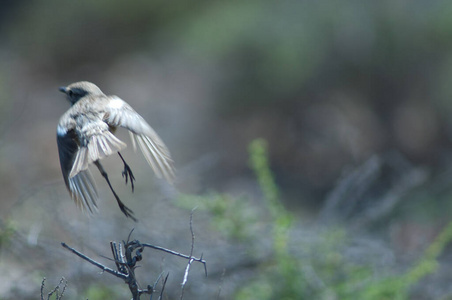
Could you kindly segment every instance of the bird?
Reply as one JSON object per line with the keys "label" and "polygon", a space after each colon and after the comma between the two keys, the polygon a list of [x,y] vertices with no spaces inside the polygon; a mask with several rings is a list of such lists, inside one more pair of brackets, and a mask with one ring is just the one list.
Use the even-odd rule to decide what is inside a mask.
{"label": "bird", "polygon": [[125,216],[137,221],[132,210],[127,207],[119,198],[111,184],[107,173],[101,164],[99,160],[117,153],[124,164],[123,176],[127,185],[129,179],[133,193],[135,178],[131,169],[119,152],[128,146],[114,135],[117,128],[121,127],[128,130],[132,141],[133,148],[136,149],[136,144],[140,148],[146,160],[158,178],[164,177],[168,182],[173,183],[175,176],[174,163],[167,147],[151,126],[126,102],[117,96],[104,94],[99,87],[89,81],[79,81],[66,86],[59,87],[60,91],[64,93],[71,106],[60,118],[57,127],[57,144],[61,169],[66,187],[71,197],[79,208],[91,214],[98,211],[97,202],[99,198],[95,181],[89,169],[90,165],[94,164],[106,181],[114,196],[120,209]]}

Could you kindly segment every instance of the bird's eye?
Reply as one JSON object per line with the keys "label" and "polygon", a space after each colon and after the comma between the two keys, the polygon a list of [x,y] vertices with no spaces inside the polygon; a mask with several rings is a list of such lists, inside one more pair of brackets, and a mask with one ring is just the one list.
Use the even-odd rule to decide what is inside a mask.
{"label": "bird's eye", "polygon": [[69,89],[68,94],[71,98],[73,96],[73,92],[74,91],[70,90]]}

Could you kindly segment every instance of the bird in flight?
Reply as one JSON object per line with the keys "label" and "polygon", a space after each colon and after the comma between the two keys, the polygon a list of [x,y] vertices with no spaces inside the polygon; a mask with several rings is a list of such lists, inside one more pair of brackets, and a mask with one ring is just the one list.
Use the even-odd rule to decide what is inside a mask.
{"label": "bird in flight", "polygon": [[107,174],[100,162],[102,158],[118,153],[124,165],[123,175],[126,185],[129,179],[133,193],[135,178],[130,168],[119,151],[126,148],[126,144],[117,138],[114,133],[118,127],[123,127],[129,131],[134,148],[138,145],[148,163],[159,178],[163,177],[171,184],[174,178],[174,167],[169,151],[161,139],[145,120],[127,103],[118,97],[105,95],[95,84],[85,81],[80,81],[58,89],[65,94],[71,105],[70,109],[61,116],[57,128],[57,142],[62,173],[67,188],[72,198],[80,209],[93,213],[97,210],[97,204],[98,194],[94,180],[88,166],[92,164],[96,165],[100,172],[107,182],[122,212],[128,217],[136,221],[132,211],[122,202],[112,187]]}

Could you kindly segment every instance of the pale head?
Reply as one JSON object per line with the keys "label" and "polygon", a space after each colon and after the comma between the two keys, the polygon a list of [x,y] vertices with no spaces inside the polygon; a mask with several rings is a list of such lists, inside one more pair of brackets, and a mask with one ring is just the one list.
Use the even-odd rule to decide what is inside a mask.
{"label": "pale head", "polygon": [[67,95],[67,99],[71,102],[72,105],[85,96],[90,95],[104,95],[102,91],[94,84],[90,82],[85,81],[81,81],[81,82],[72,83],[66,87],[63,86],[59,88],[59,90]]}

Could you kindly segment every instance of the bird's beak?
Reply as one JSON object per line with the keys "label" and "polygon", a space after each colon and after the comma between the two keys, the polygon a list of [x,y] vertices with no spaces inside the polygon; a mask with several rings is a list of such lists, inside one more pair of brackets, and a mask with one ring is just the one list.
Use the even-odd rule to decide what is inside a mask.
{"label": "bird's beak", "polygon": [[59,86],[59,91],[63,92],[64,93],[68,92],[67,91],[67,88],[63,86],[61,86],[60,88]]}

